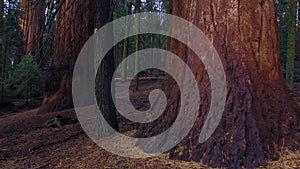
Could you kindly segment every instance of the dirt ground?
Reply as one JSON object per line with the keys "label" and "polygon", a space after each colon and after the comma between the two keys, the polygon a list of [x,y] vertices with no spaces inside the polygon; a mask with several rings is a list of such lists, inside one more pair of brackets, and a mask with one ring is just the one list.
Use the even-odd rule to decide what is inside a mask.
{"label": "dirt ground", "polygon": [[[100,148],[84,133],[79,123],[64,126],[62,129],[54,128],[38,128],[42,122],[52,118],[59,114],[65,117],[76,118],[76,115],[73,110],[43,114],[38,114],[37,109],[28,111],[0,116],[0,169],[24,169],[30,168],[34,169],[59,168],[85,169],[83,168],[118,169],[125,169],[129,168],[142,169],[188,169],[209,168],[201,163],[168,160],[168,154],[152,158],[144,159],[133,159],[120,157],[112,154]],[[270,162],[266,168],[280,168],[284,169],[293,168],[300,168],[300,152],[289,152],[282,149],[282,156],[279,161]],[[300,92],[295,95],[295,99],[299,101],[299,107],[300,105]],[[122,128],[122,121],[119,126]]]}

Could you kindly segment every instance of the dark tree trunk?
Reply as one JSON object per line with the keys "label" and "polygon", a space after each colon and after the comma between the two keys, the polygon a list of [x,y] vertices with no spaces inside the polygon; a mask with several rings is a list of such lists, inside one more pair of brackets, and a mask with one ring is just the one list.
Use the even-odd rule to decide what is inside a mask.
{"label": "dark tree trunk", "polygon": [[[114,53],[113,49],[106,54],[106,56],[103,61],[98,70],[96,78],[96,95],[98,104],[103,116],[110,125],[113,128],[117,131],[119,131],[119,126],[118,126],[116,110],[113,103],[111,89],[112,84],[112,80],[114,73],[115,65],[114,56],[113,52]],[[94,12],[96,20],[95,25],[96,23],[96,28],[100,28],[113,19],[113,9],[112,0],[102,0],[101,2],[96,0],[95,5],[95,12]],[[110,37],[108,36],[113,36],[113,34],[109,35],[106,36]],[[97,10],[97,9],[101,9],[102,10]],[[109,39],[111,38],[106,38]]]}
{"label": "dark tree trunk", "polygon": [[[136,30],[137,31],[137,35],[135,37],[135,47],[136,53],[135,60],[134,73],[137,74],[135,78],[134,76],[134,85],[135,83],[134,89],[135,91],[139,91],[139,76],[138,72],[139,66],[139,57],[140,41],[139,35],[140,27],[140,18],[137,18],[138,22]],[[136,0],[135,8],[135,13],[140,13],[141,11],[141,0]]]}
{"label": "dark tree trunk", "polygon": [[[3,56],[3,47],[4,35],[3,33],[4,29],[3,31],[4,25],[3,19],[4,11],[4,0],[0,0],[0,78],[2,78],[4,74]],[[3,98],[4,87],[2,83],[0,86],[0,92],[1,90],[0,97],[0,102]]]}
{"label": "dark tree trunk", "polygon": [[2,57],[2,50],[3,44],[2,46],[3,40],[3,33],[4,29],[3,31],[4,25],[3,21],[4,11],[4,0],[0,0],[0,60]]}
{"label": "dark tree trunk", "polygon": [[[0,0],[0,59],[2,62],[3,52],[3,44],[4,36],[3,38],[4,34],[3,35],[4,31],[4,29],[3,31],[4,25],[3,19],[4,13],[4,0]],[[2,66],[2,64],[0,68],[0,74],[2,71],[1,72],[2,68],[1,70]]]}
{"label": "dark tree trunk", "polygon": [[299,61],[300,59],[300,25],[299,27],[300,23],[300,0],[298,2],[298,20],[297,18],[298,23],[297,23],[298,25],[296,31],[297,31],[296,40],[296,56]]}
{"label": "dark tree trunk", "polygon": [[[297,20],[299,24],[300,22],[300,0],[298,0],[298,20]],[[298,25],[298,29],[300,29],[299,27]]]}
{"label": "dark tree trunk", "polygon": [[[197,64],[196,57],[187,47],[176,41],[170,41],[170,50],[186,61],[194,72],[201,72],[196,78],[199,86],[201,101],[201,108],[195,124],[189,135],[170,153],[170,158],[197,161],[201,161],[210,166],[216,167],[239,168],[252,168],[266,164],[266,160],[276,160],[279,156],[279,152],[282,147],[299,148],[296,143],[300,140],[297,134],[299,115],[296,105],[289,96],[283,77],[279,59],[278,30],[275,17],[274,2],[270,0],[264,1],[259,0],[247,1],[232,0],[222,1],[190,0],[177,1],[172,0],[172,13],[190,21],[200,28],[212,41],[220,56],[224,66],[227,78],[228,95],[222,120],[214,134],[203,144],[199,144],[199,136],[210,106],[210,82],[203,65]],[[150,130],[158,131],[172,124],[178,111],[180,95],[175,83],[168,83],[167,88],[171,91],[169,105],[166,111],[175,114],[165,118]]]}

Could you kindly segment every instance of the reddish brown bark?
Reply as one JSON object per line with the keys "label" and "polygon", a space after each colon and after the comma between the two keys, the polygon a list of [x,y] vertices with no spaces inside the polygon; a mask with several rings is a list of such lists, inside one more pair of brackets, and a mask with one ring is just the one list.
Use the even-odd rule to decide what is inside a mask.
{"label": "reddish brown bark", "polygon": [[[198,73],[197,79],[202,103],[196,123],[190,133],[170,154],[170,158],[186,160],[199,161],[214,167],[240,168],[244,167],[249,168],[265,165],[267,160],[276,160],[279,156],[279,152],[282,147],[298,148],[299,137],[297,133],[299,116],[298,110],[288,93],[282,74],[279,58],[278,33],[277,24],[275,18],[274,2],[270,0],[263,1],[259,0],[247,1],[234,0],[220,1],[192,0],[172,0],[172,13],[190,21],[201,29],[213,43],[219,54],[224,66],[227,78],[228,93],[224,115],[219,126],[210,139],[203,144],[198,143],[199,136],[205,120],[210,104],[210,85],[209,78],[203,66],[196,56],[182,44],[176,41],[171,41],[169,49],[187,62],[193,71]],[[167,110],[172,115],[157,123],[151,130],[158,133],[161,129],[171,125],[175,118],[178,111],[180,95],[178,90],[173,90],[176,84],[169,81],[167,87],[171,98]]]}
{"label": "reddish brown bark", "polygon": [[[42,105],[39,110],[40,113],[47,112],[58,111],[73,108],[72,91],[72,79],[74,66],[81,49],[88,39],[94,32],[94,28],[99,28],[106,24],[110,19],[112,15],[111,0],[93,1],[95,0],[64,0],[58,18],[58,25],[56,39],[55,53],[51,69],[46,72],[44,78],[44,85],[45,97]],[[112,52],[108,52],[106,60],[106,63],[101,65],[99,69],[101,73],[97,75],[96,80],[97,84],[96,89],[96,94],[99,107],[104,116],[108,122],[114,129],[118,130],[118,126],[116,116],[116,111],[112,101],[110,92],[112,79],[114,71],[114,58]],[[83,77],[77,77],[84,81]],[[90,75],[88,70],[86,76]]]}
{"label": "reddish brown bark", "polygon": [[21,11],[22,15],[20,23],[23,30],[23,34],[25,43],[25,50],[26,54],[30,54],[33,56],[37,57],[39,56],[35,56],[39,51],[37,50],[41,49],[39,47],[41,40],[45,19],[45,6],[44,1],[36,0],[22,0],[20,1],[21,5]]}
{"label": "reddish brown bark", "polygon": [[73,107],[71,91],[72,87],[72,74],[74,65],[77,57],[82,47],[88,39],[93,33],[93,28],[94,22],[92,19],[93,14],[91,9],[93,6],[91,1],[81,0],[66,0],[60,2],[63,3],[58,15],[57,31],[56,36],[56,42],[52,68],[48,70],[45,74],[44,79],[44,84],[45,98],[39,112],[46,112],[57,111],[67,109]]}

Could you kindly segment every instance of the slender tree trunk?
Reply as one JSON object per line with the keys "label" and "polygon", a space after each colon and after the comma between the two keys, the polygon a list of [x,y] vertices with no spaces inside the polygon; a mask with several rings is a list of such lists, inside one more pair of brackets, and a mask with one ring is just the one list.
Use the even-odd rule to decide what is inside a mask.
{"label": "slender tree trunk", "polygon": [[[0,78],[2,79],[4,75],[3,73],[4,69],[3,56],[3,50],[4,32],[3,27],[4,29],[3,15],[4,17],[4,0],[0,0]],[[4,84],[1,83],[0,88],[1,91],[0,96],[0,103],[3,99],[4,87]]]}
{"label": "slender tree trunk", "polygon": [[298,9],[297,7],[298,11],[297,10],[298,14],[297,25],[296,32],[297,32],[296,39],[297,37],[296,42],[296,56],[298,56],[298,60],[300,60],[300,0],[298,2]]}
{"label": "slender tree trunk", "polygon": [[289,3],[289,13],[288,32],[287,53],[287,57],[286,74],[286,78],[287,84],[290,90],[294,89],[293,88],[294,80],[294,69],[295,51],[296,33],[296,18],[297,4],[297,0],[290,0]]}
{"label": "slender tree trunk", "polygon": [[[123,60],[127,57],[128,53],[129,40],[128,37],[125,41],[124,39],[123,49],[122,60]],[[121,75],[122,81],[126,81],[127,79],[127,61],[123,62],[122,63],[122,70]],[[126,24],[125,37],[129,36],[128,35],[128,33],[130,30],[129,31],[130,27],[130,21],[128,17],[126,20]],[[131,13],[131,6],[127,4],[127,0],[124,0],[124,4],[126,5],[126,12],[129,16]]]}
{"label": "slender tree trunk", "polygon": [[[119,126],[118,126],[116,110],[113,102],[112,97],[115,93],[111,93],[111,88],[113,81],[112,77],[113,79],[114,72],[115,66],[114,68],[115,63],[113,54],[113,50],[112,50],[107,53],[107,54],[99,68],[98,71],[96,78],[96,95],[98,104],[103,116],[110,125],[113,128],[117,131],[119,131]],[[114,7],[113,0],[102,0],[101,2],[97,1],[96,4],[95,14],[96,18],[96,28],[100,28],[113,19],[113,9]],[[113,34],[109,35],[106,36],[113,36]]]}
{"label": "slender tree trunk", "polygon": [[[137,91],[139,90],[139,75],[137,73],[139,72],[137,72],[139,68],[139,50],[140,44],[139,39],[140,23],[139,25],[140,21],[140,17],[136,18],[138,23],[137,25],[136,32],[137,30],[137,35],[135,37],[135,47],[136,51],[134,52],[136,52],[134,68],[134,73],[137,74],[135,78],[134,79],[134,90]],[[141,0],[136,0],[136,13],[140,13],[141,4]]]}
{"label": "slender tree trunk", "polygon": [[296,28],[300,29],[299,27],[300,27],[299,25],[300,21],[300,0],[298,0],[298,9],[297,7],[298,11],[298,21],[297,19],[298,23],[298,27]]}
{"label": "slender tree trunk", "polygon": [[[0,0],[0,59],[2,59],[3,55],[3,43],[4,37],[3,39],[4,24],[3,20],[4,14],[4,0]],[[0,68],[0,73],[1,71],[1,66]]]}
{"label": "slender tree trunk", "polygon": [[[2,73],[3,81],[5,81],[7,77],[6,66],[7,66],[7,62],[8,46],[8,40],[7,35],[6,33],[3,37],[4,40],[3,45],[4,45],[3,50],[4,50],[3,53],[3,58]],[[7,16],[11,16],[11,1],[9,0],[7,2]],[[4,85],[2,85],[2,96],[0,97],[4,98]],[[6,29],[8,28],[4,28]],[[8,30],[4,30],[6,31]]]}
{"label": "slender tree trunk", "polygon": [[[213,167],[242,168],[253,168],[259,166],[266,165],[267,160],[274,160],[278,159],[281,147],[287,147],[293,150],[299,148],[299,135],[297,136],[299,125],[299,109],[290,97],[286,87],[281,68],[279,59],[278,30],[275,16],[274,1],[263,1],[259,0],[245,1],[236,0],[218,1],[196,0],[172,0],[172,13],[190,21],[201,29],[212,41],[219,54],[224,66],[227,78],[227,87],[228,92],[225,109],[222,120],[214,134],[203,144],[199,144],[199,136],[210,106],[210,80],[203,65],[197,61],[195,54],[177,41],[171,40],[169,47],[171,51],[182,58],[189,66],[193,72],[197,72],[196,80],[199,86],[201,101],[201,105],[196,122],[190,133],[175,149],[170,152],[170,158],[175,159],[199,161]],[[166,87],[170,98],[166,111],[172,114],[155,123],[148,131],[159,135],[161,130],[171,125],[174,121],[179,108],[180,92],[177,88],[175,82],[169,81]]]}

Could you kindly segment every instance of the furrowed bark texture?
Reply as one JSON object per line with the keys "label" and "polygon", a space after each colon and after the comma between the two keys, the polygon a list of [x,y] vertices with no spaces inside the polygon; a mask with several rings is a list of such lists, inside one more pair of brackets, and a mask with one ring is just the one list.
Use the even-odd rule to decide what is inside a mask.
{"label": "furrowed bark texture", "polygon": [[[282,147],[288,147],[293,150],[299,148],[298,122],[299,118],[299,109],[290,97],[285,84],[279,60],[278,30],[275,18],[274,2],[270,0],[255,0],[251,1],[229,0],[225,1],[211,0],[184,0],[180,1],[172,0],[172,13],[191,22],[200,28],[212,42],[219,54],[224,66],[227,78],[228,95],[222,120],[214,134],[203,145],[198,142],[199,136],[210,106],[210,80],[201,61],[197,60],[195,54],[184,45],[172,39],[169,46],[171,51],[178,55],[188,64],[195,75],[200,89],[201,105],[196,123],[187,137],[174,149],[170,153],[170,158],[192,161],[201,161],[213,167],[240,168],[244,167],[249,168],[266,165],[266,160],[277,160]],[[164,118],[145,132],[157,134],[164,128],[171,125],[174,121],[180,106],[185,105],[179,105],[180,91],[172,89],[177,85],[170,80],[167,86],[169,93],[169,101],[167,111],[172,114]]]}
{"label": "furrowed bark texture", "polygon": [[94,27],[93,14],[92,9],[94,4],[90,1],[82,0],[64,0],[66,1],[61,1],[62,5],[58,15],[58,18],[55,49],[53,61],[50,69],[45,73],[44,78],[44,88],[45,96],[43,104],[40,108],[39,112],[47,112],[58,111],[68,109],[73,107],[72,94],[72,76],[75,63],[81,49],[88,39],[93,33]]}
{"label": "furrowed bark texture", "polygon": [[23,30],[23,33],[25,44],[26,42],[25,49],[26,54],[30,54],[39,60],[40,60],[39,56],[35,56],[40,54],[39,53],[39,52],[42,39],[42,34],[44,26],[45,20],[45,3],[44,1],[36,0],[22,0],[20,1],[21,5],[21,19],[20,24]]}

